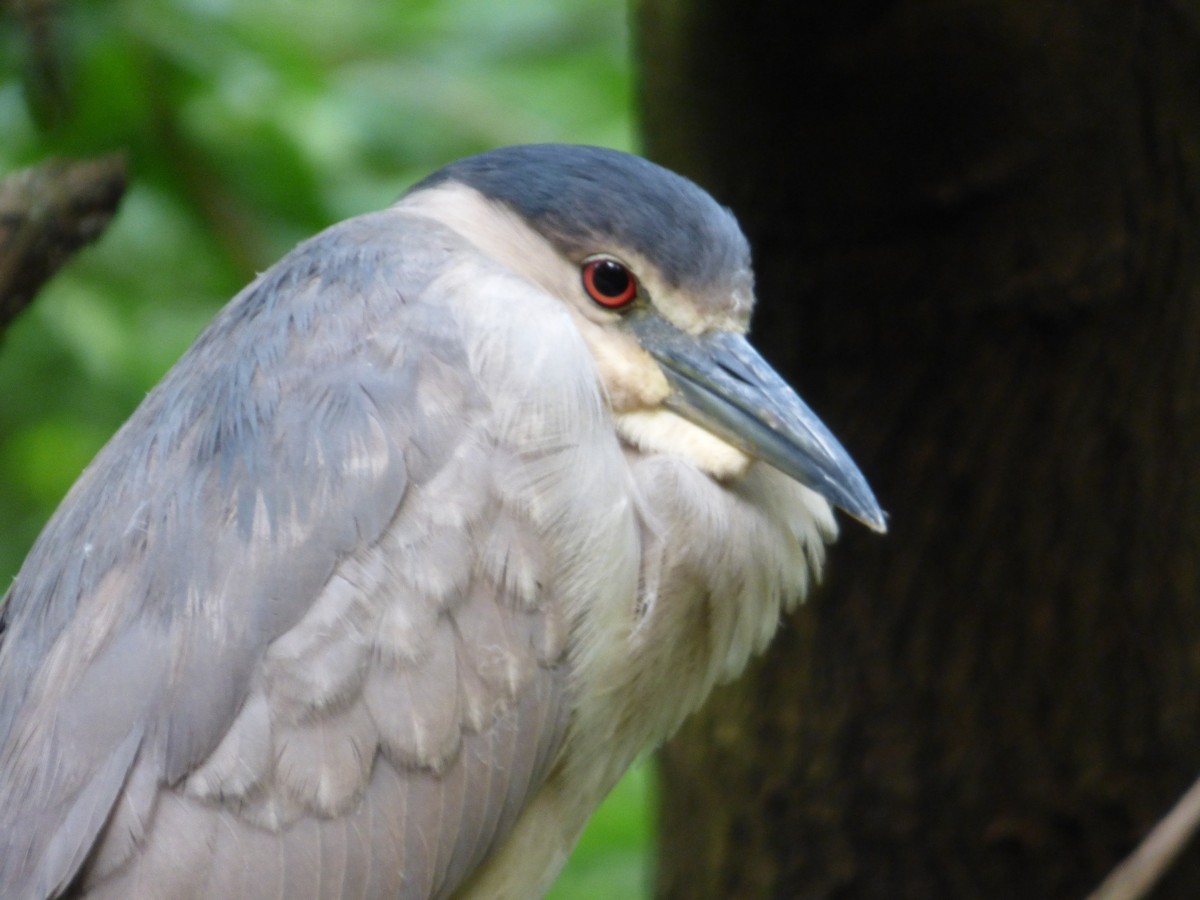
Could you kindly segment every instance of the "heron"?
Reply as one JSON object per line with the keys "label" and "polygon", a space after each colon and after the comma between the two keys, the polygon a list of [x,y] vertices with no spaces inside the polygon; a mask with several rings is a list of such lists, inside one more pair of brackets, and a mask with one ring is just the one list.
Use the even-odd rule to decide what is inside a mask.
{"label": "heron", "polygon": [[454,162],[417,183],[389,208],[340,222],[298,246],[229,302],[80,476],[37,540],[7,594],[0,617],[0,896],[7,898],[97,897],[528,898],[546,892],[593,810],[637,756],[667,738],[717,683],[736,677],[820,573],[838,508],[881,533],[886,517],[846,450],[745,338],[755,297],[749,246],[733,214],[692,181],[637,156],[603,148],[546,144],[502,148]]}

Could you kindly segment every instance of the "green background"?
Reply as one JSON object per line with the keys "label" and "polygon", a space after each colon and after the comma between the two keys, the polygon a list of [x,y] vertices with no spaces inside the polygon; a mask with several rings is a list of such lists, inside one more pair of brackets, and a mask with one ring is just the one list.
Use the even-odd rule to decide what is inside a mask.
{"label": "green background", "polygon": [[[635,149],[626,9],[608,0],[490,2],[486,0],[423,2],[236,0],[130,0],[65,3],[48,49],[60,63],[64,92],[40,74],[26,34],[11,18],[0,21],[0,175],[54,156],[86,157],[125,151],[132,185],[110,230],[55,278],[0,342],[0,586],[9,583],[42,525],[83,467],[228,298],[301,239],[338,220],[387,205],[416,179],[450,160],[501,144],[562,140]],[[640,766],[618,787],[593,822],[551,896],[560,900],[646,896],[650,766]]]}

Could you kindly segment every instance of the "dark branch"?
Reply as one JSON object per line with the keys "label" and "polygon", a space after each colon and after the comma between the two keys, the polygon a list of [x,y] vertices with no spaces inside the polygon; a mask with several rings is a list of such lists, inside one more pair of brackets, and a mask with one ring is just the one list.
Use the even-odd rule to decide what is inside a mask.
{"label": "dark branch", "polygon": [[123,155],[114,155],[94,160],[78,161],[52,160],[33,168],[17,171],[0,181],[0,333],[33,298],[42,285],[78,250],[98,237],[108,224],[115,212],[126,187],[126,167]]}

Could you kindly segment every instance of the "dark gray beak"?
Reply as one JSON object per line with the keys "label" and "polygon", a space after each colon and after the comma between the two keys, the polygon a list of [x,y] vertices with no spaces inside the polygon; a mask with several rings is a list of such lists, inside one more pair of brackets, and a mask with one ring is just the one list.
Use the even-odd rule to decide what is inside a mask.
{"label": "dark gray beak", "polygon": [[641,313],[625,320],[642,345],[659,363],[674,391],[666,404],[672,411],[718,436],[748,454],[767,463],[825,497],[832,504],[877,532],[886,532],[885,516],[859,469],[831,432],[742,336],[727,332],[714,332],[697,337],[687,335],[655,313]]}

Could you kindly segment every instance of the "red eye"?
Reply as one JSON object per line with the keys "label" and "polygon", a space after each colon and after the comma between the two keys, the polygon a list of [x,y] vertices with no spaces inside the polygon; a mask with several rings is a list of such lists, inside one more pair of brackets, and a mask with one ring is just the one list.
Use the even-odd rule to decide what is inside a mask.
{"label": "red eye", "polygon": [[619,309],[631,303],[637,297],[637,282],[635,277],[624,265],[613,259],[604,257],[588,261],[583,265],[582,278],[584,287],[589,296],[597,303],[609,309]]}

